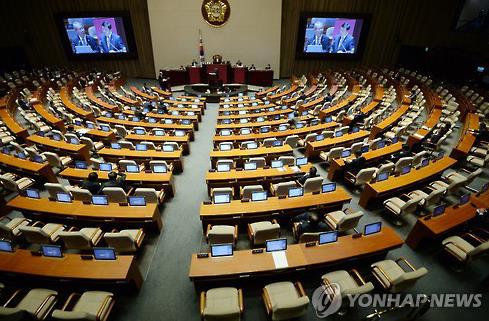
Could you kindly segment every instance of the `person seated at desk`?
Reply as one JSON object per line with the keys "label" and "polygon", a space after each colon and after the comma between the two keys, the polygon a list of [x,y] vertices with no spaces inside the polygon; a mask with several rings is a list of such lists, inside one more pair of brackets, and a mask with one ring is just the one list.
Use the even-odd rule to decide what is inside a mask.
{"label": "person seated at desk", "polygon": [[93,195],[97,195],[100,193],[101,189],[101,185],[98,181],[98,175],[96,172],[93,172],[89,173],[88,178],[82,182],[81,187],[81,188],[86,189]]}
{"label": "person seated at desk", "polygon": [[390,160],[391,162],[395,163],[400,159],[404,157],[409,157],[412,155],[409,147],[407,144],[403,144],[402,149],[400,152],[396,153],[391,155]]}
{"label": "person seated at desk", "polygon": [[250,68],[249,66],[249,70],[256,70],[256,68],[253,63]]}
{"label": "person seated at desk", "polygon": [[236,61],[236,66],[238,67],[242,67],[243,66],[242,62],[238,59],[237,63]]}
{"label": "person seated at desk", "polygon": [[330,93],[327,93],[327,94],[324,99],[324,102],[328,102],[331,103],[333,99],[333,98]]}
{"label": "person seated at desk", "polygon": [[168,112],[168,108],[165,103],[164,103],[160,101],[158,107],[158,113],[162,112],[163,114],[167,114]]}
{"label": "person seated at desk", "polygon": [[268,64],[267,65],[265,68],[265,70],[271,70],[271,66],[272,65]]}
{"label": "person seated at desk", "polygon": [[307,233],[315,233],[322,232],[330,230],[329,229],[328,225],[321,221],[319,217],[318,213],[312,211],[310,212],[306,212],[295,216],[292,220],[293,223],[298,223],[294,230],[296,238],[299,239],[302,234]]}
{"label": "person seated at desk", "polygon": [[481,142],[482,141],[489,142],[489,129],[488,131],[487,126],[485,123],[481,123],[480,126],[479,130],[473,132],[476,133],[475,144],[477,144]]}
{"label": "person seated at desk", "polygon": [[345,161],[344,173],[351,172],[355,172],[355,173],[362,169],[365,165],[366,161],[366,159],[364,156],[360,156],[362,155],[361,150],[359,150],[354,152],[355,157],[354,159],[346,158]]}
{"label": "person seated at desk", "polygon": [[193,58],[191,65],[193,67],[197,67],[198,65],[197,61],[194,59]]}
{"label": "person seated at desk", "polygon": [[432,145],[436,145],[441,138],[450,130],[450,125],[449,123],[445,123],[439,128],[434,130],[432,134],[429,139],[429,144]]}
{"label": "person seated at desk", "polygon": [[144,83],[143,82],[142,91],[148,94],[151,94],[151,89],[146,85],[148,84]]}
{"label": "person seated at desk", "polygon": [[122,173],[119,173],[112,171],[108,174],[108,181],[104,182],[101,186],[101,190],[102,190],[106,187],[118,187],[122,188],[126,191],[126,186],[125,182],[126,178],[126,174]]}
{"label": "person seated at desk", "polygon": [[421,140],[414,142],[410,149],[411,153],[416,154],[424,150],[424,146],[423,145],[426,141],[427,137],[423,137]]}
{"label": "person seated at desk", "polygon": [[74,22],[73,24],[73,28],[76,33],[76,37],[72,41],[73,50],[76,54],[77,52],[77,47],[86,46],[84,47],[89,46],[92,51],[94,52],[98,52],[100,51],[99,46],[96,39],[86,34],[84,26],[79,22]]}
{"label": "person seated at desk", "polygon": [[316,167],[312,166],[309,171],[309,172],[305,174],[301,177],[298,179],[298,183],[299,183],[302,185],[304,185],[307,179],[316,177],[318,176]]}
{"label": "person seated at desk", "polygon": [[363,124],[363,123],[365,120],[365,114],[364,114],[360,112],[355,114],[354,114],[353,118],[350,124],[349,125],[349,132],[353,132],[352,131],[354,127],[358,127],[359,124]]}

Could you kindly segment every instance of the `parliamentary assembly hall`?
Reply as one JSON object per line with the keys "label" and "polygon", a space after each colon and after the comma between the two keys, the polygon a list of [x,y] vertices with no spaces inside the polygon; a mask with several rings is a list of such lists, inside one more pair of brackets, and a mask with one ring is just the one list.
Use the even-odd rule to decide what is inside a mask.
{"label": "parliamentary assembly hall", "polygon": [[484,321],[489,313],[489,0],[3,0],[0,4],[0,302],[0,321],[264,321],[268,320],[383,321]]}

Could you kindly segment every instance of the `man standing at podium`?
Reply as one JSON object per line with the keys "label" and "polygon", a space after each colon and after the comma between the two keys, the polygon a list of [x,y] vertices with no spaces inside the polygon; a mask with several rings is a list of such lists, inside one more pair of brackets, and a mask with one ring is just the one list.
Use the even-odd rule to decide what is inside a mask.
{"label": "man standing at podium", "polygon": [[341,25],[340,34],[335,37],[333,44],[333,52],[336,53],[354,53],[355,47],[355,42],[353,36],[348,33],[351,28],[350,24],[346,22],[345,22]]}
{"label": "man standing at podium", "polygon": [[90,46],[91,50],[94,52],[98,52],[100,51],[96,39],[86,34],[85,28],[83,27],[82,23],[78,22],[74,22],[72,25],[77,35],[77,37],[72,40],[73,50],[75,53],[79,53],[77,51],[77,47],[82,46]]}
{"label": "man standing at podium", "polygon": [[113,33],[112,30],[112,26],[110,22],[105,21],[101,24],[102,28],[103,36],[101,40],[102,51],[103,53],[122,52],[126,52],[126,48],[120,36]]}
{"label": "man standing at podium", "polygon": [[315,50],[311,50],[313,49],[308,47],[310,46],[321,46],[322,52],[330,52],[330,39],[325,35],[324,31],[324,27],[325,27],[324,23],[320,21],[316,21],[314,24],[314,36],[306,40],[304,51],[307,52],[318,52]]}

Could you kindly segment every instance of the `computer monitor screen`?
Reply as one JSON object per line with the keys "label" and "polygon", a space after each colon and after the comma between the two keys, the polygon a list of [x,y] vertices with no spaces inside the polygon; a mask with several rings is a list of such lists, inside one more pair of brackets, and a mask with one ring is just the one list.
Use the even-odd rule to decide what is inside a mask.
{"label": "computer monitor screen", "polygon": [[421,167],[424,167],[428,165],[430,160],[427,158],[425,159],[423,159],[421,163]]}
{"label": "computer monitor screen", "polygon": [[186,125],[190,125],[191,124],[191,120],[187,119],[185,119],[181,121],[181,124]]}
{"label": "computer monitor screen", "polygon": [[79,120],[75,120],[74,123],[76,126],[81,126],[82,124],[83,123]]}
{"label": "computer monitor screen", "polygon": [[222,123],[225,124],[230,124],[231,122],[231,120],[229,119],[226,119],[222,120]]}
{"label": "computer monitor screen", "polygon": [[436,159],[438,160],[444,157],[445,154],[444,151],[441,151],[437,154]]}
{"label": "computer monitor screen", "polygon": [[380,173],[377,177],[376,181],[379,182],[386,180],[389,176],[389,173],[387,172],[382,172],[384,173]]}
{"label": "computer monitor screen", "polygon": [[132,173],[136,173],[140,172],[140,169],[138,165],[127,165],[126,167],[126,171]]}
{"label": "computer monitor screen", "polygon": [[364,234],[365,236],[377,233],[381,231],[382,223],[383,222],[375,222],[377,223],[373,223],[365,225],[364,230]]}
{"label": "computer monitor screen", "polygon": [[40,197],[40,195],[39,190],[35,189],[27,189],[26,192],[26,196],[30,198],[39,199]]}
{"label": "computer monitor screen", "polygon": [[111,171],[112,169],[112,164],[108,163],[103,163],[99,165],[99,169],[102,171]]}
{"label": "computer monitor screen", "polygon": [[115,260],[116,258],[116,254],[114,248],[94,248],[93,251],[94,258],[97,260]]}
{"label": "computer monitor screen", "polygon": [[296,123],[295,127],[298,129],[303,128],[304,127],[304,123],[300,122]]}
{"label": "computer monitor screen", "polygon": [[86,161],[75,160],[75,168],[80,169],[87,169],[88,167],[88,165]]}
{"label": "computer monitor screen", "polygon": [[135,134],[139,135],[143,135],[145,134],[145,130],[143,129],[135,129]]}
{"label": "computer monitor screen", "polygon": [[135,149],[138,151],[146,151],[147,149],[147,145],[143,144],[136,144]]}
{"label": "computer monitor screen", "polygon": [[157,122],[155,118],[150,117],[149,119],[148,117],[148,122],[151,123],[156,123]]}
{"label": "computer monitor screen", "polygon": [[217,171],[220,172],[228,172],[232,169],[231,168],[230,164],[218,164],[217,167]]}
{"label": "computer monitor screen", "polygon": [[406,174],[410,172],[411,170],[411,166],[404,166],[403,168],[402,166],[401,173],[402,174]]}
{"label": "computer monitor screen", "polygon": [[[248,119],[246,118],[242,118],[238,121],[241,123],[248,123]],[[259,119],[258,117],[257,122],[260,122],[260,118]]]}
{"label": "computer monitor screen", "polygon": [[349,157],[351,154],[351,149],[346,149],[342,151],[341,157]]}
{"label": "computer monitor screen", "polygon": [[166,133],[162,130],[157,130],[153,131],[154,135],[157,136],[164,136],[165,134]]}
{"label": "computer monitor screen", "polygon": [[128,197],[129,205],[134,206],[144,206],[146,205],[146,201],[144,196],[130,196]]}
{"label": "computer monitor screen", "polygon": [[340,130],[335,132],[335,137],[339,137],[343,136],[343,131]]}
{"label": "computer monitor screen", "polygon": [[60,258],[63,257],[61,246],[57,245],[41,245],[41,249],[43,256],[48,257]]}
{"label": "computer monitor screen", "polygon": [[56,194],[56,198],[58,202],[70,203],[72,201],[71,196],[70,194],[62,192],[60,192]]}
{"label": "computer monitor screen", "polygon": [[319,245],[327,244],[336,242],[338,238],[338,232],[336,231],[331,231],[329,232],[324,232],[319,234]]}
{"label": "computer monitor screen", "polygon": [[277,140],[273,142],[272,145],[274,147],[278,147],[283,145],[283,142],[279,140]]}
{"label": "computer monitor screen", "polygon": [[287,249],[287,240],[285,239],[275,239],[273,240],[267,240],[266,243],[266,251],[268,252],[283,251]]}
{"label": "computer monitor screen", "polygon": [[213,244],[215,245],[211,245],[211,256],[214,257],[232,256],[233,254],[233,244]]}
{"label": "computer monitor screen", "polygon": [[322,192],[325,193],[331,192],[336,190],[336,183],[327,183],[322,185]]}
{"label": "computer monitor screen", "polygon": [[140,120],[140,118],[138,117],[134,117],[133,116],[132,121],[137,122],[141,121]]}
{"label": "computer monitor screen", "polygon": [[109,132],[110,131],[110,127],[106,125],[100,125],[100,129],[105,132]]}
{"label": "computer monitor screen", "polygon": [[293,188],[289,188],[288,193],[288,197],[298,197],[303,196],[303,188],[301,187],[291,187]]}
{"label": "computer monitor screen", "polygon": [[310,121],[310,126],[315,126],[319,124],[319,119],[314,119]]}
{"label": "computer monitor screen", "polygon": [[154,173],[166,173],[167,171],[167,167],[164,165],[154,165],[153,170]]}
{"label": "computer monitor screen", "polygon": [[185,136],[185,131],[179,130],[175,130],[175,136],[177,137],[181,137]]}
{"label": "computer monitor screen", "polygon": [[391,139],[391,143],[394,144],[398,142],[398,137],[395,137]]}
{"label": "computer monitor screen", "polygon": [[118,143],[111,143],[111,148],[114,149],[121,149],[121,145]]}
{"label": "computer monitor screen", "polygon": [[297,158],[296,161],[296,166],[300,166],[305,165],[309,162],[308,161],[307,157],[303,157],[301,158]]}
{"label": "computer monitor screen", "polygon": [[352,133],[356,133],[359,132],[359,127],[353,127],[352,129]]}
{"label": "computer monitor screen", "polygon": [[21,159],[26,159],[27,157],[27,155],[23,152],[18,152],[16,156]]}
{"label": "computer monitor screen", "polygon": [[53,140],[57,141],[61,141],[61,136],[59,134],[55,133],[52,135]]}
{"label": "computer monitor screen", "polygon": [[43,137],[45,136],[45,132],[43,131],[39,131],[35,133],[38,134],[36,135]]}
{"label": "computer monitor screen", "polygon": [[328,116],[324,119],[325,123],[329,123],[332,122],[332,117],[330,116]]}
{"label": "computer monitor screen", "polygon": [[255,162],[248,162],[244,164],[244,169],[247,170],[256,170],[257,168],[257,166]]}
{"label": "computer monitor screen", "polygon": [[162,147],[162,150],[165,152],[173,152],[174,150],[174,146],[172,145],[168,145],[164,144]]}
{"label": "computer monitor screen", "polygon": [[0,251],[3,252],[14,252],[13,247],[11,242],[7,240],[0,240]]}
{"label": "computer monitor screen", "polygon": [[288,127],[285,125],[280,125],[278,128],[279,131],[283,131],[287,130]]}
{"label": "computer monitor screen", "polygon": [[117,118],[120,120],[124,120],[125,118],[125,116],[121,114],[120,116],[119,114]]}
{"label": "computer monitor screen", "polygon": [[75,144],[76,145],[80,143],[79,139],[77,138],[72,137],[72,138],[69,139],[69,143],[71,144]]}
{"label": "computer monitor screen", "polygon": [[242,135],[249,135],[251,132],[251,130],[249,129],[242,129],[241,132]]}
{"label": "computer monitor screen", "polygon": [[260,191],[256,192],[252,192],[251,195],[251,199],[253,202],[256,201],[262,201],[267,200],[267,192],[265,191]]}
{"label": "computer monitor screen", "polygon": [[272,160],[271,165],[272,168],[279,168],[283,167],[283,162],[280,160]]}
{"label": "computer monitor screen", "polygon": [[268,133],[270,130],[270,128],[268,127],[261,127],[260,130],[261,133]]}
{"label": "computer monitor screen", "polygon": [[377,149],[383,148],[385,145],[385,141],[381,140],[382,141],[378,141],[376,145]]}
{"label": "computer monitor screen", "polygon": [[92,123],[87,123],[87,128],[92,129],[96,128],[94,127],[96,126]]}
{"label": "computer monitor screen", "polygon": [[10,154],[10,149],[7,147],[3,147],[2,149],[2,153],[7,154],[7,155]]}
{"label": "computer monitor screen", "polygon": [[213,199],[214,204],[223,204],[230,203],[231,199],[230,194],[226,193],[221,193],[223,194],[214,194]]}
{"label": "computer monitor screen", "polygon": [[463,205],[469,202],[470,198],[470,194],[466,194],[462,195],[459,199],[459,205]]}
{"label": "computer monitor screen", "polygon": [[221,144],[220,146],[220,150],[223,151],[228,151],[232,149],[232,145],[230,144]]}
{"label": "computer monitor screen", "polygon": [[316,141],[320,141],[324,139],[326,137],[322,134],[316,136]]}
{"label": "computer monitor screen", "polygon": [[229,130],[222,130],[221,132],[221,136],[229,136],[231,135],[231,131]]}
{"label": "computer monitor screen", "polygon": [[92,198],[92,204],[97,205],[108,205],[108,199],[106,195],[93,195]]}
{"label": "computer monitor screen", "polygon": [[300,114],[303,116],[307,116],[308,115],[308,111],[304,111]]}
{"label": "computer monitor screen", "polygon": [[361,152],[364,153],[368,152],[369,150],[369,146],[367,145],[361,147]]}
{"label": "computer monitor screen", "polygon": [[39,155],[34,155],[36,156],[33,156],[32,160],[37,163],[42,163],[44,162],[43,157]]}
{"label": "computer monitor screen", "polygon": [[247,149],[256,149],[258,148],[258,144],[255,142],[251,142],[247,144]]}
{"label": "computer monitor screen", "polygon": [[445,209],[446,205],[444,204],[440,205],[439,205],[434,208],[432,216],[435,217],[436,217],[443,214],[445,211]]}
{"label": "computer monitor screen", "polygon": [[489,183],[485,183],[482,187],[480,191],[480,193],[484,193],[489,190]]}
{"label": "computer monitor screen", "polygon": [[173,120],[171,119],[165,119],[164,122],[166,124],[173,124]]}
{"label": "computer monitor screen", "polygon": [[[264,122],[265,121],[264,117],[259,117],[255,120],[258,122]],[[247,118],[246,121],[247,123]]]}

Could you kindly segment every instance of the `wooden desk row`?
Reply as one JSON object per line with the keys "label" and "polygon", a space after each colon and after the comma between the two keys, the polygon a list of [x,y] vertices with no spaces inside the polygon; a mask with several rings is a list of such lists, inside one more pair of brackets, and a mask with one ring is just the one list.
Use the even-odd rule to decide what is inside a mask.
{"label": "wooden desk row", "polygon": [[76,115],[84,119],[92,121],[95,121],[95,117],[92,111],[87,111],[84,109],[79,107],[71,101],[70,96],[70,94],[66,85],[65,87],[61,88],[60,93],[60,98],[65,107],[71,112]]}
{"label": "wooden desk row", "polygon": [[233,200],[227,204],[202,204],[200,210],[200,216],[204,232],[208,224],[240,224],[264,220],[279,219],[289,219],[303,211],[309,209],[319,209],[329,211],[340,210],[344,204],[348,203],[352,200],[350,196],[342,187],[338,187],[334,192],[314,194],[308,193],[301,197],[279,199],[278,197],[269,197],[266,201],[252,202],[243,202],[240,200]]}
{"label": "wooden desk row", "polygon": [[97,153],[101,156],[106,160],[117,163],[119,160],[124,159],[133,160],[139,163],[145,163],[151,160],[163,160],[172,162],[174,169],[175,173],[179,173],[183,171],[183,160],[182,155],[183,151],[181,149],[176,151],[170,152],[166,152],[154,150],[150,150],[142,151],[127,149],[113,149],[108,147],[104,147]]}
{"label": "wooden desk row", "polygon": [[141,135],[132,133],[125,136],[124,139],[129,141],[136,142],[141,142],[143,141],[152,142],[156,144],[162,144],[166,142],[176,142],[181,146],[183,151],[183,155],[189,155],[189,142],[190,138],[188,134],[184,136],[178,136],[170,135],[158,136],[149,134]]}
{"label": "wooden desk row", "polygon": [[464,125],[459,141],[456,147],[451,152],[450,156],[458,160],[463,160],[467,156],[474,145],[476,136],[470,132],[479,130],[480,124],[479,114],[468,113],[465,118]]}
{"label": "wooden desk row", "polygon": [[71,144],[65,141],[57,141],[48,137],[43,137],[35,134],[27,137],[27,141],[32,144],[36,144],[36,146],[42,150],[49,151],[53,151],[61,155],[66,155],[78,159],[88,161],[90,158],[90,151],[88,145],[82,144]]}
{"label": "wooden desk row", "polygon": [[273,86],[256,93],[255,96],[255,97],[260,98],[266,97],[268,95],[266,94],[272,93],[279,89],[281,87],[277,86]]}
{"label": "wooden desk row", "polygon": [[220,150],[211,151],[210,156],[212,167],[213,169],[218,159],[232,159],[236,161],[238,166],[242,166],[243,162],[247,159],[253,157],[264,157],[269,160],[276,158],[280,156],[289,155],[293,155],[293,150],[290,145],[286,144],[286,145],[274,147],[259,147],[255,149],[234,149],[227,151],[218,151]]}
{"label": "wooden desk row", "polygon": [[29,135],[27,129],[23,128],[22,126],[18,124],[6,108],[2,108],[4,109],[0,109],[0,117],[3,122],[9,130],[11,132],[16,136],[26,139],[25,138]]}
{"label": "wooden desk row", "polygon": [[[13,172],[32,177],[37,180],[50,182],[51,183],[59,183],[51,167],[48,162],[42,163],[38,163],[31,161],[27,159],[23,160],[11,155],[7,155],[3,153],[0,153],[0,166],[9,172]],[[41,176],[44,179],[40,179]]]}
{"label": "wooden desk row", "polygon": [[401,194],[405,191],[419,185],[427,183],[441,176],[443,172],[455,164],[456,160],[447,156],[441,159],[431,163],[424,167],[417,169],[413,169],[407,174],[396,176],[390,176],[387,180],[373,183],[367,183],[364,188],[360,196],[359,205],[366,208],[374,202],[374,201],[384,199],[388,197]]}
{"label": "wooden desk row", "polygon": [[439,108],[435,108],[433,109],[432,109],[430,114],[427,120],[425,121],[424,126],[428,128],[428,129],[421,128],[414,134],[409,136],[407,142],[410,147],[411,147],[417,142],[418,142],[429,135],[434,129],[434,128],[439,122],[442,114],[442,110]]}
{"label": "wooden desk row", "polygon": [[100,205],[84,204],[80,201],[74,200],[70,203],[65,203],[52,201],[47,198],[35,199],[21,196],[17,196],[6,204],[8,207],[14,210],[18,210],[28,217],[43,219],[77,225],[88,226],[97,226],[104,225],[114,227],[143,227],[160,233],[162,227],[162,223],[159,210],[156,204],[149,203],[145,206],[123,206],[117,203],[110,203],[107,205]]}
{"label": "wooden desk row", "polygon": [[383,133],[394,126],[396,124],[400,121],[404,114],[406,114],[410,108],[409,105],[403,104],[394,112],[389,116],[382,121],[372,127],[370,135],[369,138],[372,140],[378,137]]}
{"label": "wooden desk row", "polygon": [[320,141],[307,142],[305,155],[310,158],[317,158],[322,151],[328,151],[334,147],[349,146],[354,143],[363,140],[369,136],[370,132],[365,130],[361,130],[355,133],[344,134],[343,136],[337,137],[327,138]]}
{"label": "wooden desk row", "polygon": [[235,251],[233,256],[214,258],[197,258],[196,254],[192,255],[190,266],[189,277],[196,285],[228,280],[248,280],[263,277],[294,272],[306,273],[312,269],[326,269],[332,266],[348,262],[352,260],[376,257],[383,257],[389,251],[403,246],[403,240],[389,227],[383,227],[381,233],[355,238],[349,235],[339,237],[337,242],[319,246],[306,247],[304,243],[289,245],[285,253],[287,258],[288,268],[276,269],[272,254],[266,252],[254,255],[251,250],[245,250]]}
{"label": "wooden desk row", "polygon": [[293,112],[295,112],[291,109],[279,109],[270,112],[250,113],[245,114],[225,115],[221,115],[217,117],[218,120],[227,119],[232,119],[249,118],[268,117],[272,117],[278,115],[287,115]]}
{"label": "wooden desk row", "polygon": [[120,110],[118,105],[113,105],[103,100],[97,96],[96,95],[93,88],[90,86],[86,87],[85,88],[85,92],[86,96],[90,101],[96,105],[112,112],[116,112]]}

